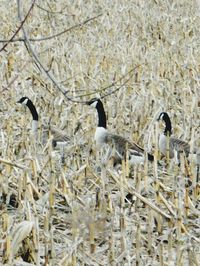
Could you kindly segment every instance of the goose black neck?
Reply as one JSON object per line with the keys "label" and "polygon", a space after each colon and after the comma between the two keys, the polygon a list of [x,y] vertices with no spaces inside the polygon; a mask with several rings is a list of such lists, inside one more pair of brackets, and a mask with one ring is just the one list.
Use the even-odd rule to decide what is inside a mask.
{"label": "goose black neck", "polygon": [[99,119],[98,123],[98,127],[102,127],[106,128],[107,127],[106,122],[106,116],[105,111],[103,105],[104,104],[100,101],[99,100],[96,106],[96,107],[98,114],[98,119]]}
{"label": "goose black neck", "polygon": [[29,99],[26,104],[30,111],[32,115],[33,119],[34,120],[38,121],[38,114],[36,109],[34,105],[30,99]]}
{"label": "goose black neck", "polygon": [[164,133],[167,137],[168,134],[170,136],[172,133],[172,129],[171,122],[169,116],[167,116],[167,118],[166,116],[164,120],[165,124],[165,128]]}

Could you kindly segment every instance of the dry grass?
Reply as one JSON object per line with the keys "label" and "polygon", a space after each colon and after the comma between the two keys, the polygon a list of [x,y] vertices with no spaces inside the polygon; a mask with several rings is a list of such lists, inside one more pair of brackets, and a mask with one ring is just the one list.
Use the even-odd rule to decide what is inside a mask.
{"label": "dry grass", "polygon": [[[30,42],[32,50],[29,55],[23,42],[11,42],[0,54],[0,70],[1,90],[0,107],[1,111],[0,166],[0,192],[1,196],[0,209],[0,256],[2,263],[13,265],[184,265],[200,265],[200,219],[199,186],[196,182],[196,158],[192,157],[189,169],[182,158],[180,169],[172,159],[168,165],[145,164],[131,169],[125,164],[115,170],[110,164],[103,166],[96,156],[97,152],[92,141],[96,123],[96,114],[86,105],[67,101],[45,73],[39,69],[31,55],[34,51],[43,65],[55,79],[58,85],[68,91],[68,96],[84,101],[94,96],[103,95],[120,86],[127,80],[126,84],[113,94],[106,97],[104,103],[108,117],[109,129],[136,141],[150,151],[157,153],[157,141],[160,130],[155,121],[161,110],[168,111],[172,119],[174,134],[182,139],[190,142],[192,146],[199,146],[200,96],[199,82],[200,60],[199,38],[200,34],[200,7],[198,1],[191,0],[161,1],[129,1],[48,1],[37,1],[23,28],[30,38],[35,39]],[[61,150],[53,151],[49,140],[46,147],[35,144],[30,132],[31,117],[28,111],[16,105],[16,100],[25,95],[29,96],[37,105],[40,116],[40,124],[46,124],[51,119],[51,124],[65,130],[71,138],[71,143],[64,151],[64,163]],[[17,5],[15,1],[1,0],[0,9],[2,19],[0,37],[1,41],[10,38],[20,25],[17,13]],[[100,14],[98,18],[70,30],[59,36],[41,41],[37,39],[56,34]],[[31,1],[22,1],[21,14],[23,19],[31,5]],[[125,202],[124,198],[128,191],[133,193],[133,202]],[[73,133],[79,121],[82,126],[74,137]],[[191,179],[192,186],[188,188],[186,184],[186,175]],[[24,38],[22,28],[15,39]],[[136,69],[120,81],[124,75],[134,68]],[[115,86],[103,89],[118,80]],[[39,132],[42,137],[42,125]]]}

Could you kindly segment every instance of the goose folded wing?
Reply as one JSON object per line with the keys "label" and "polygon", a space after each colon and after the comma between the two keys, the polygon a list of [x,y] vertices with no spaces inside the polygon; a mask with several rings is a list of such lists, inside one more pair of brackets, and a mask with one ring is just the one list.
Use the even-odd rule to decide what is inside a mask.
{"label": "goose folded wing", "polygon": [[171,137],[170,140],[170,146],[171,146],[178,152],[185,152],[186,156],[188,156],[190,152],[190,145],[186,142],[176,138]]}
{"label": "goose folded wing", "polygon": [[108,143],[112,143],[112,145],[114,145],[117,152],[122,157],[124,157],[126,153],[126,150],[128,150],[129,154],[132,155],[139,156],[143,156],[144,152],[144,149],[140,147],[140,146],[135,143],[131,142],[128,140],[120,136],[115,134],[110,134],[110,132],[107,136],[106,141]]}
{"label": "goose folded wing", "polygon": [[69,142],[70,140],[70,139],[66,134],[65,132],[60,131],[55,128],[51,128],[51,134],[53,135],[53,139],[58,142]]}
{"label": "goose folded wing", "polygon": [[70,140],[70,139],[65,132],[59,130],[54,127],[50,126],[44,126],[44,132],[46,132],[50,131],[53,137],[53,140],[57,142],[69,142]]}

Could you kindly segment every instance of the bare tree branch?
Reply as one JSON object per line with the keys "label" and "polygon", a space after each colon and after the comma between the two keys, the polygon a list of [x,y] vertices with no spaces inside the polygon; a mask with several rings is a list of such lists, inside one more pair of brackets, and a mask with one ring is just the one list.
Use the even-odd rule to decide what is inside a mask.
{"label": "bare tree branch", "polygon": [[105,91],[110,88],[115,86],[116,84],[117,83],[122,81],[125,77],[129,76],[120,86],[115,89],[108,92],[104,94],[101,98],[104,98],[112,94],[113,94],[118,91],[129,82],[132,77],[132,75],[131,74],[139,67],[143,65],[141,64],[136,66],[130,70],[117,81],[102,89],[102,91]]}
{"label": "bare tree branch", "polygon": [[33,0],[33,1],[23,21],[22,20],[20,25],[11,38],[8,40],[6,42],[0,50],[0,52],[4,50],[10,42],[12,42],[15,37],[21,29],[23,26],[25,22],[29,16],[31,12],[32,8],[33,9],[35,2],[35,0]]}
{"label": "bare tree branch", "polygon": [[[68,92],[63,90],[58,83],[52,74],[44,67],[39,58],[33,49],[30,42],[27,34],[23,25],[22,24],[22,28],[21,26],[23,32],[25,41],[24,42],[28,50],[28,51],[34,60],[34,61],[40,70],[44,71],[45,73],[48,77],[58,89],[67,99],[67,100],[75,102],[83,103],[83,101],[73,100],[71,97],[67,96],[67,94]],[[18,17],[20,21],[22,21],[21,10],[21,4],[20,0],[17,0],[18,12]]]}
{"label": "bare tree branch", "polygon": [[[101,14],[98,15],[90,18],[89,18],[84,21],[80,23],[70,27],[56,34],[50,36],[38,38],[29,38],[29,41],[34,42],[44,41],[49,40],[62,35],[65,34],[65,33],[78,28],[81,27],[86,24],[100,17],[101,16],[103,15]],[[14,36],[12,39],[8,40],[0,40],[0,43],[9,42],[24,42],[25,40],[25,38],[22,38],[14,39]],[[21,27],[20,28],[21,30]]]}
{"label": "bare tree branch", "polygon": [[[131,73],[137,68],[142,65],[138,65],[130,70],[124,75],[116,81],[103,88],[100,89],[88,94],[76,96],[70,96],[68,95],[69,91],[65,91],[65,89],[60,86],[54,76],[45,67],[41,62],[38,56],[33,49],[27,34],[23,25],[21,26],[24,36],[24,42],[26,46],[29,53],[33,59],[39,70],[44,72],[47,76],[53,83],[60,92],[65,96],[67,100],[74,102],[81,103],[85,103],[85,101],[82,101],[74,98],[81,98],[86,96],[93,95],[97,93],[101,93],[105,92],[105,94],[101,97],[104,98],[114,93],[119,90],[126,84],[129,82],[132,76]],[[21,11],[20,0],[17,0],[18,6],[18,16],[20,21],[22,20],[21,13]],[[107,90],[115,86],[119,83],[123,81],[127,76],[127,79],[119,86],[115,89],[106,93]],[[92,18],[84,22],[85,23],[94,19],[95,18]],[[75,26],[78,27],[78,25]],[[101,15],[97,16],[98,17]],[[81,25],[80,23],[79,26]]]}
{"label": "bare tree branch", "polygon": [[53,14],[59,14],[67,16],[70,16],[66,14],[63,14],[63,10],[66,9],[68,5],[66,4],[62,9],[62,10],[58,11],[54,11],[45,9],[45,8],[40,5],[36,3],[36,6],[40,9],[48,13]]}
{"label": "bare tree branch", "polygon": [[[74,96],[74,98],[85,97],[93,95],[97,93],[104,93],[102,92],[106,93],[100,97],[103,98],[104,98],[112,94],[113,94],[119,90],[125,85],[129,82],[132,77],[132,75],[131,74],[139,67],[143,65],[141,64],[138,65],[129,70],[126,74],[122,76],[114,82],[104,87],[89,93],[80,95]],[[113,90],[106,92],[109,89],[113,87],[116,87],[118,83],[119,83],[122,82],[122,84],[118,86],[118,87]],[[124,81],[123,81],[126,77],[127,79]]]}

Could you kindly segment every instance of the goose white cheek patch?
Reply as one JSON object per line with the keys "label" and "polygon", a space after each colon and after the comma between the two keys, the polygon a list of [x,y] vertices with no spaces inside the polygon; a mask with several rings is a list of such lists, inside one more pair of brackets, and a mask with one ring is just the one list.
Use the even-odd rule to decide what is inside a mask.
{"label": "goose white cheek patch", "polygon": [[164,115],[163,113],[160,117],[160,120],[163,120]]}
{"label": "goose white cheek patch", "polygon": [[97,101],[95,101],[91,104],[89,105],[93,107],[96,108],[97,104]]}
{"label": "goose white cheek patch", "polygon": [[26,99],[20,104],[24,105],[27,105],[28,99]]}

